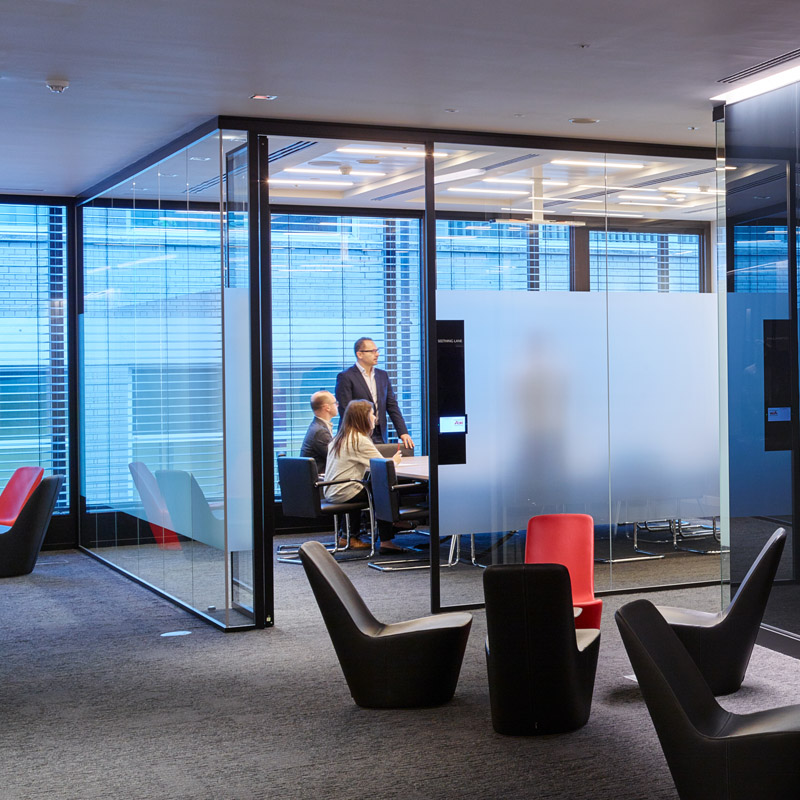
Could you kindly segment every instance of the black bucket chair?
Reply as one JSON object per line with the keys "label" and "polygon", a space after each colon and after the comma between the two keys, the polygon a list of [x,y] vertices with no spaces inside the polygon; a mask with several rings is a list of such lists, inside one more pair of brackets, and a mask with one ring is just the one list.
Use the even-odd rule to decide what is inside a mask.
{"label": "black bucket chair", "polygon": [[50,522],[59,492],[64,479],[64,475],[56,475],[43,478],[20,511],[13,525],[4,533],[0,534],[0,578],[27,575],[33,571]]}
{"label": "black bucket chair", "polygon": [[352,696],[357,705],[367,708],[408,708],[436,706],[448,702],[455,692],[472,621],[471,614],[460,612],[446,613],[386,625],[376,620],[353,585],[334,558],[318,541],[308,541],[301,546],[299,554],[333,644]]}
{"label": "black bucket chair", "polygon": [[732,601],[725,610],[715,613],[665,606],[657,607],[695,661],[713,693],[718,696],[735,692],[741,687],[758,633],[787,536],[784,528],[778,528],[764,546],[740,585]]}
{"label": "black bucket chair", "polygon": [[725,710],[719,705],[695,662],[666,621],[649,601],[639,599],[620,608],[614,616],[681,800],[786,800],[797,797],[800,791],[800,706],[790,706],[740,715]]}
{"label": "black bucket chair", "polygon": [[511,564],[489,566],[483,574],[487,627],[486,652],[493,728],[499,733],[510,735],[536,735],[568,732],[584,726],[589,719],[600,641],[600,630],[575,628],[569,572],[565,566],[558,564]]}

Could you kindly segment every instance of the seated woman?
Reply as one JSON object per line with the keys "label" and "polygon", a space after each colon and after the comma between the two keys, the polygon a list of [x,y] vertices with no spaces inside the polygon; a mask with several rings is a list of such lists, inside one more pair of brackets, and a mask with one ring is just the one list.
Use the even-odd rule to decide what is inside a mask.
{"label": "seated woman", "polygon": [[[367,501],[366,489],[355,481],[362,480],[368,468],[370,458],[383,458],[370,438],[376,421],[372,403],[366,400],[352,400],[347,405],[338,432],[329,445],[325,471],[325,481],[351,480],[352,482],[339,483],[323,487],[325,498],[330,502]],[[404,551],[393,542],[394,529],[391,523],[378,521],[378,532],[381,554],[387,554]],[[358,538],[361,510],[350,513],[351,547],[361,549],[369,546]],[[392,457],[396,464],[400,462],[401,455],[399,451]]]}

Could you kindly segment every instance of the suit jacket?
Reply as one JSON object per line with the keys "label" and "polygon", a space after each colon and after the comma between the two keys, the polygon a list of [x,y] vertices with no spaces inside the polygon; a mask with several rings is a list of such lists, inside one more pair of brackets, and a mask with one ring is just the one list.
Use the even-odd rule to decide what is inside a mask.
{"label": "suit jacket", "polygon": [[[378,401],[376,411],[377,423],[380,427],[384,443],[388,441],[387,413],[399,437],[409,432],[398,404],[387,372],[380,369],[374,368]],[[360,399],[372,401],[372,397],[366,382],[357,365],[353,366],[339,373],[336,382],[335,395],[339,405],[340,414],[343,416],[347,405],[351,400]]]}
{"label": "suit jacket", "polygon": [[326,464],[329,443],[332,441],[332,435],[328,427],[322,420],[315,416],[309,426],[302,444],[300,452],[300,457],[310,457],[315,459],[319,473],[324,473]]}

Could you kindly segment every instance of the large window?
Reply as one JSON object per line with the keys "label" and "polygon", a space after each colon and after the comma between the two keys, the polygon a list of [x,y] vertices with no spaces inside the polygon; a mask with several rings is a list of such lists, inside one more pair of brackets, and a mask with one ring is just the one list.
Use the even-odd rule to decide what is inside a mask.
{"label": "large window", "polygon": [[352,346],[360,336],[372,336],[381,350],[379,367],[388,371],[405,419],[414,437],[421,435],[420,288],[420,218],[396,218],[274,214],[272,219],[274,428],[276,454],[297,455],[311,417],[309,398],[313,392],[323,389],[334,391],[337,374],[356,361]]}
{"label": "large window", "polygon": [[738,225],[733,228],[734,256],[735,263],[734,278],[734,292],[781,294],[788,292],[787,243],[787,229],[785,225],[763,224],[765,225]]}
{"label": "large window", "polygon": [[700,288],[701,238],[699,234],[600,231],[594,230],[590,232],[590,283],[592,291],[677,292],[698,292]]}
{"label": "large window", "polygon": [[[66,287],[67,252],[66,209],[62,206],[2,204],[0,208],[0,333],[3,343],[3,357],[0,366],[0,486],[4,485],[17,466],[41,465],[47,474],[67,474],[68,446]],[[68,486],[65,481],[56,506],[57,512],[68,509]]]}

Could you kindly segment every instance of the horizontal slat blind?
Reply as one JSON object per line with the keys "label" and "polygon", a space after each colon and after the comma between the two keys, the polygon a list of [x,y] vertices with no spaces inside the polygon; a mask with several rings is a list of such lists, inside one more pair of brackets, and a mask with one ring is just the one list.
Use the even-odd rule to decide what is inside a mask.
{"label": "horizontal slat blind", "polygon": [[[750,293],[788,293],[788,269],[787,265],[788,247],[786,226],[766,225],[744,225],[734,227],[734,291]],[[800,251],[800,235],[797,239]]]}
{"label": "horizontal slat blind", "polygon": [[154,472],[160,468],[192,471],[208,497],[221,497],[223,489],[221,278],[220,218],[218,213],[196,214],[189,220],[185,212],[148,209],[91,207],[84,210],[84,346],[85,492],[88,509],[112,506],[137,500],[129,472],[129,462],[142,461]]}
{"label": "horizontal slat blind", "polygon": [[[63,206],[0,204],[0,337],[3,343],[3,357],[0,361],[0,487],[4,487],[15,468],[26,465],[39,465],[49,474],[67,474],[68,446],[66,287],[67,251],[66,210]],[[56,512],[68,511],[69,488],[66,480],[57,501]]]}
{"label": "horizontal slat blind", "polygon": [[701,237],[697,234],[657,233],[590,231],[590,287],[592,291],[675,292],[699,292]]}
{"label": "horizontal slat blind", "polygon": [[311,393],[323,389],[334,391],[337,373],[355,362],[353,343],[361,336],[373,337],[381,351],[379,366],[389,374],[410,432],[419,439],[421,431],[420,253],[420,220],[408,219],[275,214],[272,219],[273,360],[274,383],[274,429],[276,454],[297,455],[312,415],[309,404]]}

